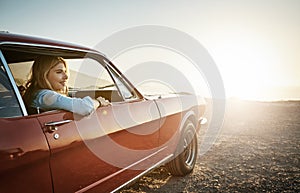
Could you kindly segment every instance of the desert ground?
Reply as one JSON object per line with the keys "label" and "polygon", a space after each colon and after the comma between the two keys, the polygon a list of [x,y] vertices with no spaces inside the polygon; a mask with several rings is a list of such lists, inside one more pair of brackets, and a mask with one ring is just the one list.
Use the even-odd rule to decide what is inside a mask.
{"label": "desert ground", "polygon": [[201,150],[206,144],[208,125],[202,128],[199,137],[199,146],[200,148],[197,163],[194,172],[184,177],[174,177],[170,175],[163,165],[129,186],[122,189],[121,193],[152,192],[163,192],[167,193],[186,192],[300,192],[300,166],[299,162],[300,154],[300,102],[295,101],[265,102],[255,102],[236,100],[229,100],[226,105],[226,111],[223,125],[220,129],[217,139],[211,147],[205,151]]}

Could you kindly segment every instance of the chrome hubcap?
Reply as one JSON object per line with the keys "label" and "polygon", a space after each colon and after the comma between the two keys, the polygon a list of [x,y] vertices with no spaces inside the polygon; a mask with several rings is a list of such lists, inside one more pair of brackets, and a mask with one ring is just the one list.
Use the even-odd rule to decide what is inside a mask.
{"label": "chrome hubcap", "polygon": [[189,166],[193,166],[195,158],[197,152],[196,151],[196,146],[195,142],[196,142],[194,139],[194,135],[192,131],[188,131],[184,139],[184,150],[185,164]]}

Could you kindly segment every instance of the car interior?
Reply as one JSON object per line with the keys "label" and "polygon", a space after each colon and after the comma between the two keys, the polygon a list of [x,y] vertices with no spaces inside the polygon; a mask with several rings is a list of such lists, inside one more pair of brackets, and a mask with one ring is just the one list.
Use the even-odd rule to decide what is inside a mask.
{"label": "car interior", "polygon": [[[68,64],[70,73],[68,86],[69,88],[69,97],[78,97],[82,98],[86,96],[89,96],[94,99],[101,96],[110,101],[111,102],[124,102],[124,100],[128,100],[138,98],[138,95],[126,83],[119,74],[106,65],[109,62],[99,54],[87,53],[83,51],[73,51],[49,47],[42,47],[15,45],[2,45],[1,50],[19,89],[20,94],[24,93],[25,89],[25,85],[30,73],[31,67],[35,58],[41,55],[50,55],[63,57]],[[0,76],[1,80],[6,77],[4,72],[0,72]],[[27,109],[30,112],[40,113],[38,111]],[[5,88],[8,86],[1,86]],[[102,61],[100,65],[100,61]]]}

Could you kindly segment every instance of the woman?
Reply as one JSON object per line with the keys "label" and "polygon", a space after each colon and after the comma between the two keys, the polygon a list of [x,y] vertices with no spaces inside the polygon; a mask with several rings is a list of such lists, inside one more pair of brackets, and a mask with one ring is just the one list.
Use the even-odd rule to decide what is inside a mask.
{"label": "woman", "polygon": [[103,98],[100,97],[95,100],[88,96],[82,98],[74,98],[68,97],[68,89],[67,85],[68,77],[68,68],[67,64],[64,59],[60,57],[50,56],[42,56],[37,58],[34,62],[31,70],[31,74],[29,80],[26,84],[26,90],[23,97],[28,110],[34,108],[37,112],[40,109],[45,111],[49,110],[60,109],[66,110],[80,115],[85,116],[90,114],[101,105],[101,106],[105,106],[109,104],[109,102]]}

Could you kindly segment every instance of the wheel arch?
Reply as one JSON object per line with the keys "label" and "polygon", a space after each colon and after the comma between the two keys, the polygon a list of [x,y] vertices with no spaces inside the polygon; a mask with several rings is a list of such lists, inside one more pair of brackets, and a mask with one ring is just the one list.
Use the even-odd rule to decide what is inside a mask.
{"label": "wheel arch", "polygon": [[182,119],[180,125],[180,133],[182,133],[184,128],[185,128],[186,123],[189,121],[191,121],[194,125],[196,129],[197,127],[197,121],[196,116],[194,112],[190,110],[189,112],[188,110],[187,114],[186,112]]}

